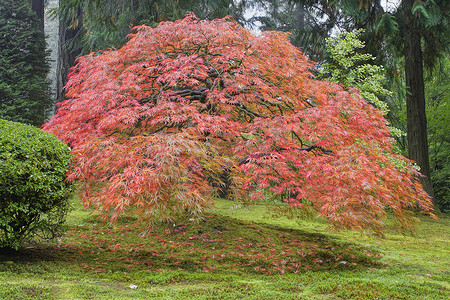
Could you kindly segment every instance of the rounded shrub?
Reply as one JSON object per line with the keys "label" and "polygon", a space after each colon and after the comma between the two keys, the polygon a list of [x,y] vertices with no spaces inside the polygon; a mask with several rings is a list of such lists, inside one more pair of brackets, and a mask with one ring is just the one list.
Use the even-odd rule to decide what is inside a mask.
{"label": "rounded shrub", "polygon": [[71,156],[68,146],[61,142],[56,137],[37,128],[32,126],[0,119],[0,248],[10,248],[17,249],[20,243],[31,238],[36,235],[45,238],[53,238],[59,235],[62,231],[69,206],[68,198],[71,194],[71,184],[65,180]]}

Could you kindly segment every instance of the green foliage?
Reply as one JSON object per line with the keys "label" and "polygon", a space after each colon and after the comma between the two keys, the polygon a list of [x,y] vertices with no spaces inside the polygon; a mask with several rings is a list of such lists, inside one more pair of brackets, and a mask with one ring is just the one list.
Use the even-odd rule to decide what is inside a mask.
{"label": "green foliage", "polygon": [[22,240],[31,238],[35,234],[47,238],[55,237],[61,231],[68,209],[68,198],[71,193],[70,184],[65,181],[65,177],[71,157],[69,148],[52,135],[32,126],[0,119],[0,248],[17,248]]}
{"label": "green foliage", "polygon": [[431,177],[435,194],[435,199],[436,203],[441,210],[446,212],[450,212],[450,121],[450,57],[447,57],[436,67],[434,72],[430,73],[426,81],[426,96],[428,127],[429,153],[430,153]]}
{"label": "green foliage", "polygon": [[[339,11],[344,12],[344,18],[337,14],[338,18],[333,18],[333,14],[328,16],[330,19],[334,19],[335,25],[348,31],[364,28],[365,32],[363,40],[366,41],[368,51],[373,54],[386,65],[395,56],[403,56],[404,44],[404,33],[408,26],[406,16],[413,14],[415,21],[419,28],[422,39],[423,57],[424,63],[427,68],[432,68],[437,61],[449,48],[450,26],[449,27],[450,15],[450,9],[448,9],[448,0],[432,0],[410,1],[402,0],[396,4],[388,2],[383,6],[380,1],[343,0],[329,1],[330,5],[335,7]],[[392,53],[393,47],[399,53]],[[412,6],[407,5],[412,2]]]}
{"label": "green foliage", "polygon": [[388,33],[393,33],[397,32],[398,28],[398,24],[396,23],[395,18],[393,15],[387,13],[383,13],[385,14],[382,14],[376,26],[376,31],[382,31]]}
{"label": "green foliage", "polygon": [[[391,97],[393,93],[385,88],[386,76],[383,66],[372,64],[370,62],[376,60],[371,54],[362,52],[366,43],[359,39],[364,30],[359,30],[355,32],[341,33],[335,38],[327,39],[327,51],[328,57],[323,66],[320,76],[331,82],[342,84],[352,87],[358,88],[361,95],[366,101],[381,110],[385,115],[389,113],[388,104],[379,98]],[[390,134],[395,138],[400,138],[406,134],[400,129],[389,125]]]}
{"label": "green foliage", "polygon": [[38,126],[44,123],[52,103],[49,91],[49,84],[46,79],[49,67],[46,56],[47,55],[44,34],[39,29],[39,22],[35,13],[31,10],[30,1],[22,0],[1,0],[0,6],[0,117],[8,120],[32,124]]}
{"label": "green foliage", "polygon": [[327,39],[327,45],[326,49],[328,54],[328,59],[323,65],[323,69],[320,75],[329,81],[332,82],[358,88],[361,95],[367,102],[372,104],[386,114],[388,110],[386,103],[380,100],[379,97],[391,95],[391,92],[382,87],[385,81],[384,67],[368,63],[376,59],[370,54],[361,52],[365,45],[363,41],[359,40],[359,36],[364,31],[360,30],[356,32],[341,33],[335,38]]}

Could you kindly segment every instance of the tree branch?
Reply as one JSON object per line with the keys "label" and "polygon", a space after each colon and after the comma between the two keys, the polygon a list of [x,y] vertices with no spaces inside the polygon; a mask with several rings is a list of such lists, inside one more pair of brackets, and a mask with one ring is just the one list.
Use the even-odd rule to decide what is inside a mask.
{"label": "tree branch", "polygon": [[[303,151],[312,151],[316,149],[317,149],[321,150],[324,154],[328,155],[332,153],[332,150],[328,149],[325,149],[324,147],[316,145],[311,145],[311,146],[304,148],[293,148],[295,149]],[[246,156],[246,157],[242,159],[238,162],[238,166],[245,164],[249,162],[251,158],[259,158],[267,156],[269,156],[272,154],[264,153],[260,153],[249,156]],[[280,148],[280,150],[288,150],[285,148]]]}

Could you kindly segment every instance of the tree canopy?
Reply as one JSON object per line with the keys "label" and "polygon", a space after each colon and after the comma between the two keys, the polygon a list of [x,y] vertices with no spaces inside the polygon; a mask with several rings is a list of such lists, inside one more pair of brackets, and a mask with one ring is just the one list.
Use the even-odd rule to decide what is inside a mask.
{"label": "tree canopy", "polygon": [[341,228],[366,229],[381,233],[386,210],[392,210],[400,224],[406,227],[411,225],[410,209],[430,210],[433,205],[417,179],[418,173],[408,159],[393,153],[391,138],[381,111],[364,101],[356,90],[325,81],[316,80],[310,73],[313,67],[298,49],[289,42],[287,34],[280,32],[265,32],[258,37],[228,18],[204,21],[189,13],[185,18],[174,22],[162,22],[155,29],[144,25],[136,27],[128,42],[120,49],[95,53],[79,58],[69,77],[66,100],[59,104],[58,113],[43,127],[73,147],[74,160],[68,179],[81,181],[83,188],[83,201],[113,220],[131,208],[148,221],[171,218],[179,214],[194,216],[213,204],[213,197],[218,190],[211,183],[221,172],[228,171],[231,179],[231,198],[251,202],[282,201],[292,209],[314,209],[336,226]]}

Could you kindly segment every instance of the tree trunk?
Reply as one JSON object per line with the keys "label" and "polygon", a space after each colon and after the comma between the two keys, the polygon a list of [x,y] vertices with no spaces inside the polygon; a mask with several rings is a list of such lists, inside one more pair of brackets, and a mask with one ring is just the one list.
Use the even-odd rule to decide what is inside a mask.
{"label": "tree trunk", "polygon": [[44,0],[31,0],[31,6],[33,11],[35,11],[40,21],[39,29],[43,32],[44,32]]}
{"label": "tree trunk", "polygon": [[421,181],[426,191],[433,197],[434,195],[430,177],[430,170],[427,137],[427,123],[425,109],[424,78],[423,77],[423,57],[421,45],[421,31],[416,16],[412,15],[412,11],[415,0],[403,0],[405,21],[404,44],[405,68],[405,74],[407,93],[406,97],[407,113],[407,128],[408,150],[409,158],[415,161],[421,169],[421,173],[425,176]]}
{"label": "tree trunk", "polygon": [[71,24],[67,24],[62,20],[60,18],[59,33],[59,43],[57,67],[56,90],[57,94],[56,96],[57,102],[62,102],[65,98],[64,86],[67,82],[67,76],[70,72],[71,67],[74,66],[75,60],[82,52],[81,42],[76,42],[81,40],[80,36],[82,28],[82,17],[81,6],[78,9],[78,21],[75,25]]}

